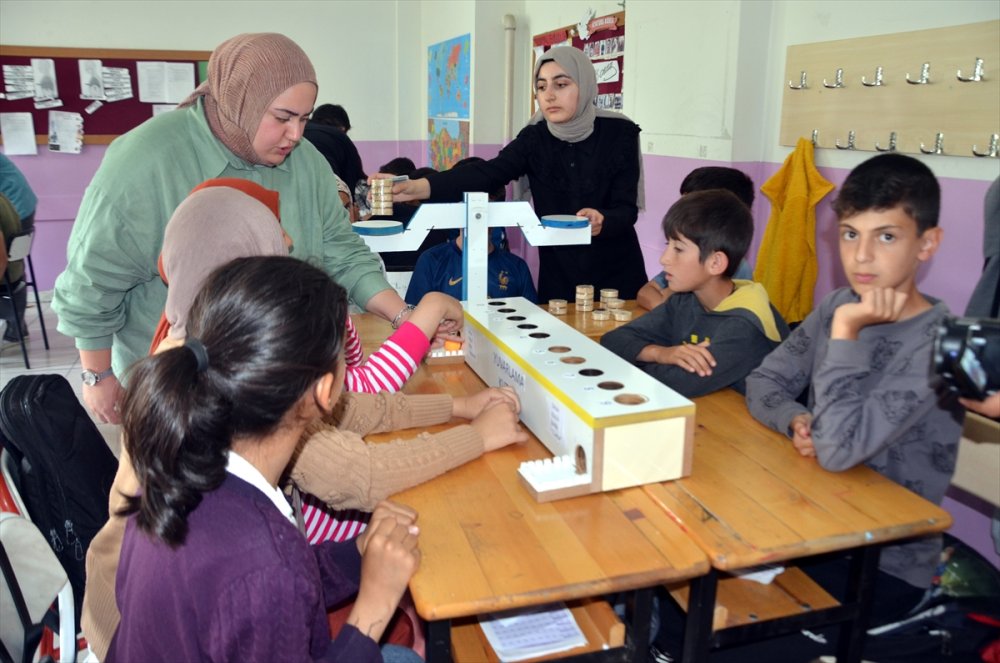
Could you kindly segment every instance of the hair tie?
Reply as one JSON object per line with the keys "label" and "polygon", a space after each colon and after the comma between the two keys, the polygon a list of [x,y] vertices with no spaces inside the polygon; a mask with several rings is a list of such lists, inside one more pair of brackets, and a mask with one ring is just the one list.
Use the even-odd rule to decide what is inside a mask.
{"label": "hair tie", "polygon": [[209,361],[206,349],[200,340],[194,337],[187,337],[183,346],[191,350],[195,357],[197,362],[197,372],[203,372],[209,367]]}

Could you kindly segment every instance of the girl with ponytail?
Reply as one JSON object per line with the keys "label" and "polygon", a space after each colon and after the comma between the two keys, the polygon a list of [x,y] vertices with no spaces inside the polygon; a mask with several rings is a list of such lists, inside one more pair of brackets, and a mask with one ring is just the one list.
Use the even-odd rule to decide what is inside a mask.
{"label": "girl with ponytail", "polygon": [[[414,512],[400,505],[381,503],[368,528],[359,539],[310,547],[295,527],[292,509],[278,486],[306,428],[333,410],[342,390],[344,369],[342,351],[347,305],[345,291],[315,266],[287,257],[239,258],[212,273],[188,313],[185,344],[139,361],[131,374],[122,407],[124,440],[139,482],[139,494],[128,497],[123,513],[128,516],[118,575],[117,600],[122,618],[107,655],[106,661],[272,661],[381,661],[420,660],[412,651],[388,645],[381,653],[377,642],[420,561]],[[357,594],[346,626],[331,643],[324,609]]]}

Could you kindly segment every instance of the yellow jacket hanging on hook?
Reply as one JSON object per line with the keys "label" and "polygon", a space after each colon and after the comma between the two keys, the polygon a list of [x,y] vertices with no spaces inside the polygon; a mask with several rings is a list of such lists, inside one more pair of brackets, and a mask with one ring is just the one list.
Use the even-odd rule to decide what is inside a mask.
{"label": "yellow jacket hanging on hook", "polygon": [[816,236],[816,205],[835,188],[817,170],[814,163],[813,144],[807,138],[800,138],[795,149],[786,159],[782,167],[760,189],[771,202],[771,213],[757,257],[754,279],[764,285],[770,300],[788,323],[801,322],[812,309],[814,288],[817,277]]}

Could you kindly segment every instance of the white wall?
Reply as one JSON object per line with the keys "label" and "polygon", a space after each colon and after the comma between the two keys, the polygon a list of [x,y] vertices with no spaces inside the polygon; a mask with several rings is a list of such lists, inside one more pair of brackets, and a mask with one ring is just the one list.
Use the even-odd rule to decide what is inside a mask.
{"label": "white wall", "polygon": [[210,51],[225,39],[242,32],[282,32],[297,42],[309,55],[316,69],[320,91],[318,103],[342,103],[350,112],[356,140],[398,138],[396,90],[397,19],[395,3],[330,0],[319,2],[288,0],[268,3],[215,0],[197,2],[188,0],[118,2],[103,0],[3,0],[0,6],[0,44],[104,48],[191,50]]}
{"label": "white wall", "polygon": [[[778,145],[783,90],[786,47],[795,44],[835,40],[966,24],[1000,19],[1000,3],[993,0],[951,0],[947,2],[909,2],[893,0],[839,0],[835,2],[812,0],[797,0],[793,2],[774,2],[772,31],[769,36],[770,52],[767,61],[767,79],[770,83],[765,96],[765,151],[758,160],[781,162],[792,149]],[[943,156],[921,157],[931,167],[937,176],[991,181],[1000,174],[999,160]],[[819,150],[817,158],[820,165],[851,168],[874,154],[870,152],[847,153],[835,150]],[[1000,72],[1000,62],[993,66],[994,72]]]}

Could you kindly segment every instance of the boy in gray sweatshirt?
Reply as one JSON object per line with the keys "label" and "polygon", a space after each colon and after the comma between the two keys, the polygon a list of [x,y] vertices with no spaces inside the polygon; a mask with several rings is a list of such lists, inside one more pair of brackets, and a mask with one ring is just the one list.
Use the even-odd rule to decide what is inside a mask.
{"label": "boy in gray sweatshirt", "polygon": [[[918,291],[916,281],[918,268],[935,254],[943,233],[937,226],[941,192],[933,173],[918,160],[899,154],[885,154],[862,163],[849,174],[834,204],[838,219],[840,258],[850,287],[833,291],[747,379],[747,404],[753,417],[787,436],[801,455],[815,458],[826,470],[842,471],[862,463],[939,505],[953,475],[963,420],[962,408],[954,402],[940,402],[929,377],[935,331],[949,310],[943,303]],[[940,537],[932,537],[883,549],[871,624],[886,623],[915,606],[930,586],[941,551]],[[807,390],[806,406],[796,399]]]}

